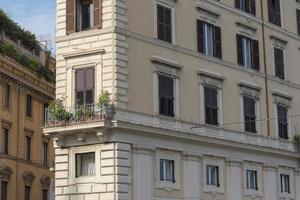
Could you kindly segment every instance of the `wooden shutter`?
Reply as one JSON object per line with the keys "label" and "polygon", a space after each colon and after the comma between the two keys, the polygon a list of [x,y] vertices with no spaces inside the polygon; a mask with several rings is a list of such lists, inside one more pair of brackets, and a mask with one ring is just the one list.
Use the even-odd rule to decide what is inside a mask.
{"label": "wooden shutter", "polygon": [[284,61],[283,50],[280,49],[274,48],[274,53],[275,69],[275,76],[279,78],[284,79]]}
{"label": "wooden shutter", "polygon": [[274,12],[272,0],[268,0],[268,10],[269,22],[274,23],[274,16],[275,12]]}
{"label": "wooden shutter", "polygon": [[77,0],[67,0],[66,3],[66,32],[67,34],[71,34],[71,33],[75,32],[75,7],[76,3],[75,1]]}
{"label": "wooden shutter", "polygon": [[203,21],[199,20],[197,20],[197,38],[198,52],[202,53],[204,52],[203,43],[204,45],[203,38]]}
{"label": "wooden shutter", "polygon": [[280,8],[280,0],[275,0],[275,24],[279,26],[281,25],[281,14],[280,11],[281,13]]}
{"label": "wooden shutter", "polygon": [[221,38],[221,31],[220,27],[214,26],[213,29],[213,38],[214,36],[213,41],[214,45],[213,46],[213,52],[214,56],[220,59],[222,58],[222,48],[221,41],[222,43]]}
{"label": "wooden shutter", "polygon": [[235,8],[240,9],[240,0],[235,0]]}
{"label": "wooden shutter", "polygon": [[250,0],[250,13],[254,15],[255,17],[256,13],[256,0]]}
{"label": "wooden shutter", "polygon": [[93,0],[94,10],[94,28],[98,29],[96,28],[101,29],[102,27],[102,0]]}
{"label": "wooden shutter", "polygon": [[257,40],[252,40],[251,45],[251,53],[252,65],[252,69],[258,70],[260,69],[259,54],[259,44]]}
{"label": "wooden shutter", "polygon": [[296,10],[297,18],[297,29],[298,31],[297,30],[299,36],[300,34],[300,10],[298,9]]}
{"label": "wooden shutter", "polygon": [[237,34],[236,36],[237,44],[237,60],[238,64],[242,66],[244,65],[243,52],[243,40],[242,42],[243,37],[241,35]]}

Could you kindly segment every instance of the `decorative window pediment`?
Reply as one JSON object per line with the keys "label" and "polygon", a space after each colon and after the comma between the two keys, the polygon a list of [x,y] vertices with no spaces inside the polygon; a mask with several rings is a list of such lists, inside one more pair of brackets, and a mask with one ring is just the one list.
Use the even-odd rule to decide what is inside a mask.
{"label": "decorative window pediment", "polygon": [[35,178],[35,175],[31,172],[24,172],[23,177],[23,178],[25,185],[30,186],[31,186]]}
{"label": "decorative window pediment", "polygon": [[244,95],[252,97],[256,99],[259,99],[259,93],[261,89],[261,87],[253,83],[242,81],[241,80],[238,84],[238,85],[240,88],[241,95]]}
{"label": "decorative window pediment", "polygon": [[291,100],[294,98],[290,95],[280,91],[274,90],[272,93],[274,97],[274,100],[276,104],[281,104],[286,106],[289,107],[291,106]]}

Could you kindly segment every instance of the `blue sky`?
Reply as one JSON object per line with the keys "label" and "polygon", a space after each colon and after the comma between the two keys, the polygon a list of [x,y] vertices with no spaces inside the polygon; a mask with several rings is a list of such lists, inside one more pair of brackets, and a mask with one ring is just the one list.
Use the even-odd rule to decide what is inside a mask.
{"label": "blue sky", "polygon": [[26,29],[36,34],[37,38],[40,36],[45,36],[52,40],[52,52],[55,52],[55,40],[54,42],[55,36],[56,4],[56,0],[0,0],[0,7],[15,21],[20,25]]}

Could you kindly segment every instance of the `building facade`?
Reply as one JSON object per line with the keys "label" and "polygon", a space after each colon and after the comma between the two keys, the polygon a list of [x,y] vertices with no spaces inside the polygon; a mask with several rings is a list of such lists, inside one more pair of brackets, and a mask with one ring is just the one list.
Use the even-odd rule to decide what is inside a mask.
{"label": "building facade", "polygon": [[[300,88],[298,63],[300,40],[300,3],[296,0],[197,0],[193,1],[173,0],[57,0],[57,48],[56,95],[64,106],[68,117],[52,114],[43,133],[54,137],[55,151],[56,200],[82,199],[167,200],[174,199],[197,200],[225,199],[229,200],[252,199],[271,200],[286,199],[300,200],[300,179],[299,150],[294,139],[299,134]],[[116,115],[98,105],[104,100],[102,91],[107,91],[115,101]]]}
{"label": "building facade", "polygon": [[[31,200],[40,199],[47,200],[50,192],[50,184],[54,177],[54,172],[50,172],[50,167],[53,166],[54,156],[51,138],[43,136],[41,127],[44,125],[44,110],[49,101],[54,99],[55,88],[55,84],[47,81],[34,71],[25,66],[20,64],[20,60],[14,59],[21,55],[24,60],[31,58],[42,65],[46,65],[48,61],[50,69],[55,69],[55,60],[49,56],[49,52],[42,51],[37,54],[27,50],[20,42],[15,42],[1,30],[0,39],[0,106],[0,130],[0,200],[21,200],[19,199]],[[9,54],[8,50],[14,53]]]}

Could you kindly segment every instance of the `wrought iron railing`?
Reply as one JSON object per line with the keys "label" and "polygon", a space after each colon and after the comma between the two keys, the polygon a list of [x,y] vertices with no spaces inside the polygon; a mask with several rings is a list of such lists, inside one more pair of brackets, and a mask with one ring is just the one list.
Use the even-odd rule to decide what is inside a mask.
{"label": "wrought iron railing", "polygon": [[47,127],[56,126],[69,125],[78,123],[89,122],[99,121],[112,120],[115,112],[113,107],[109,105],[107,106],[101,106],[101,107],[95,104],[90,104],[86,105],[77,105],[73,107],[68,107],[51,109],[47,108],[45,110],[45,126]]}

